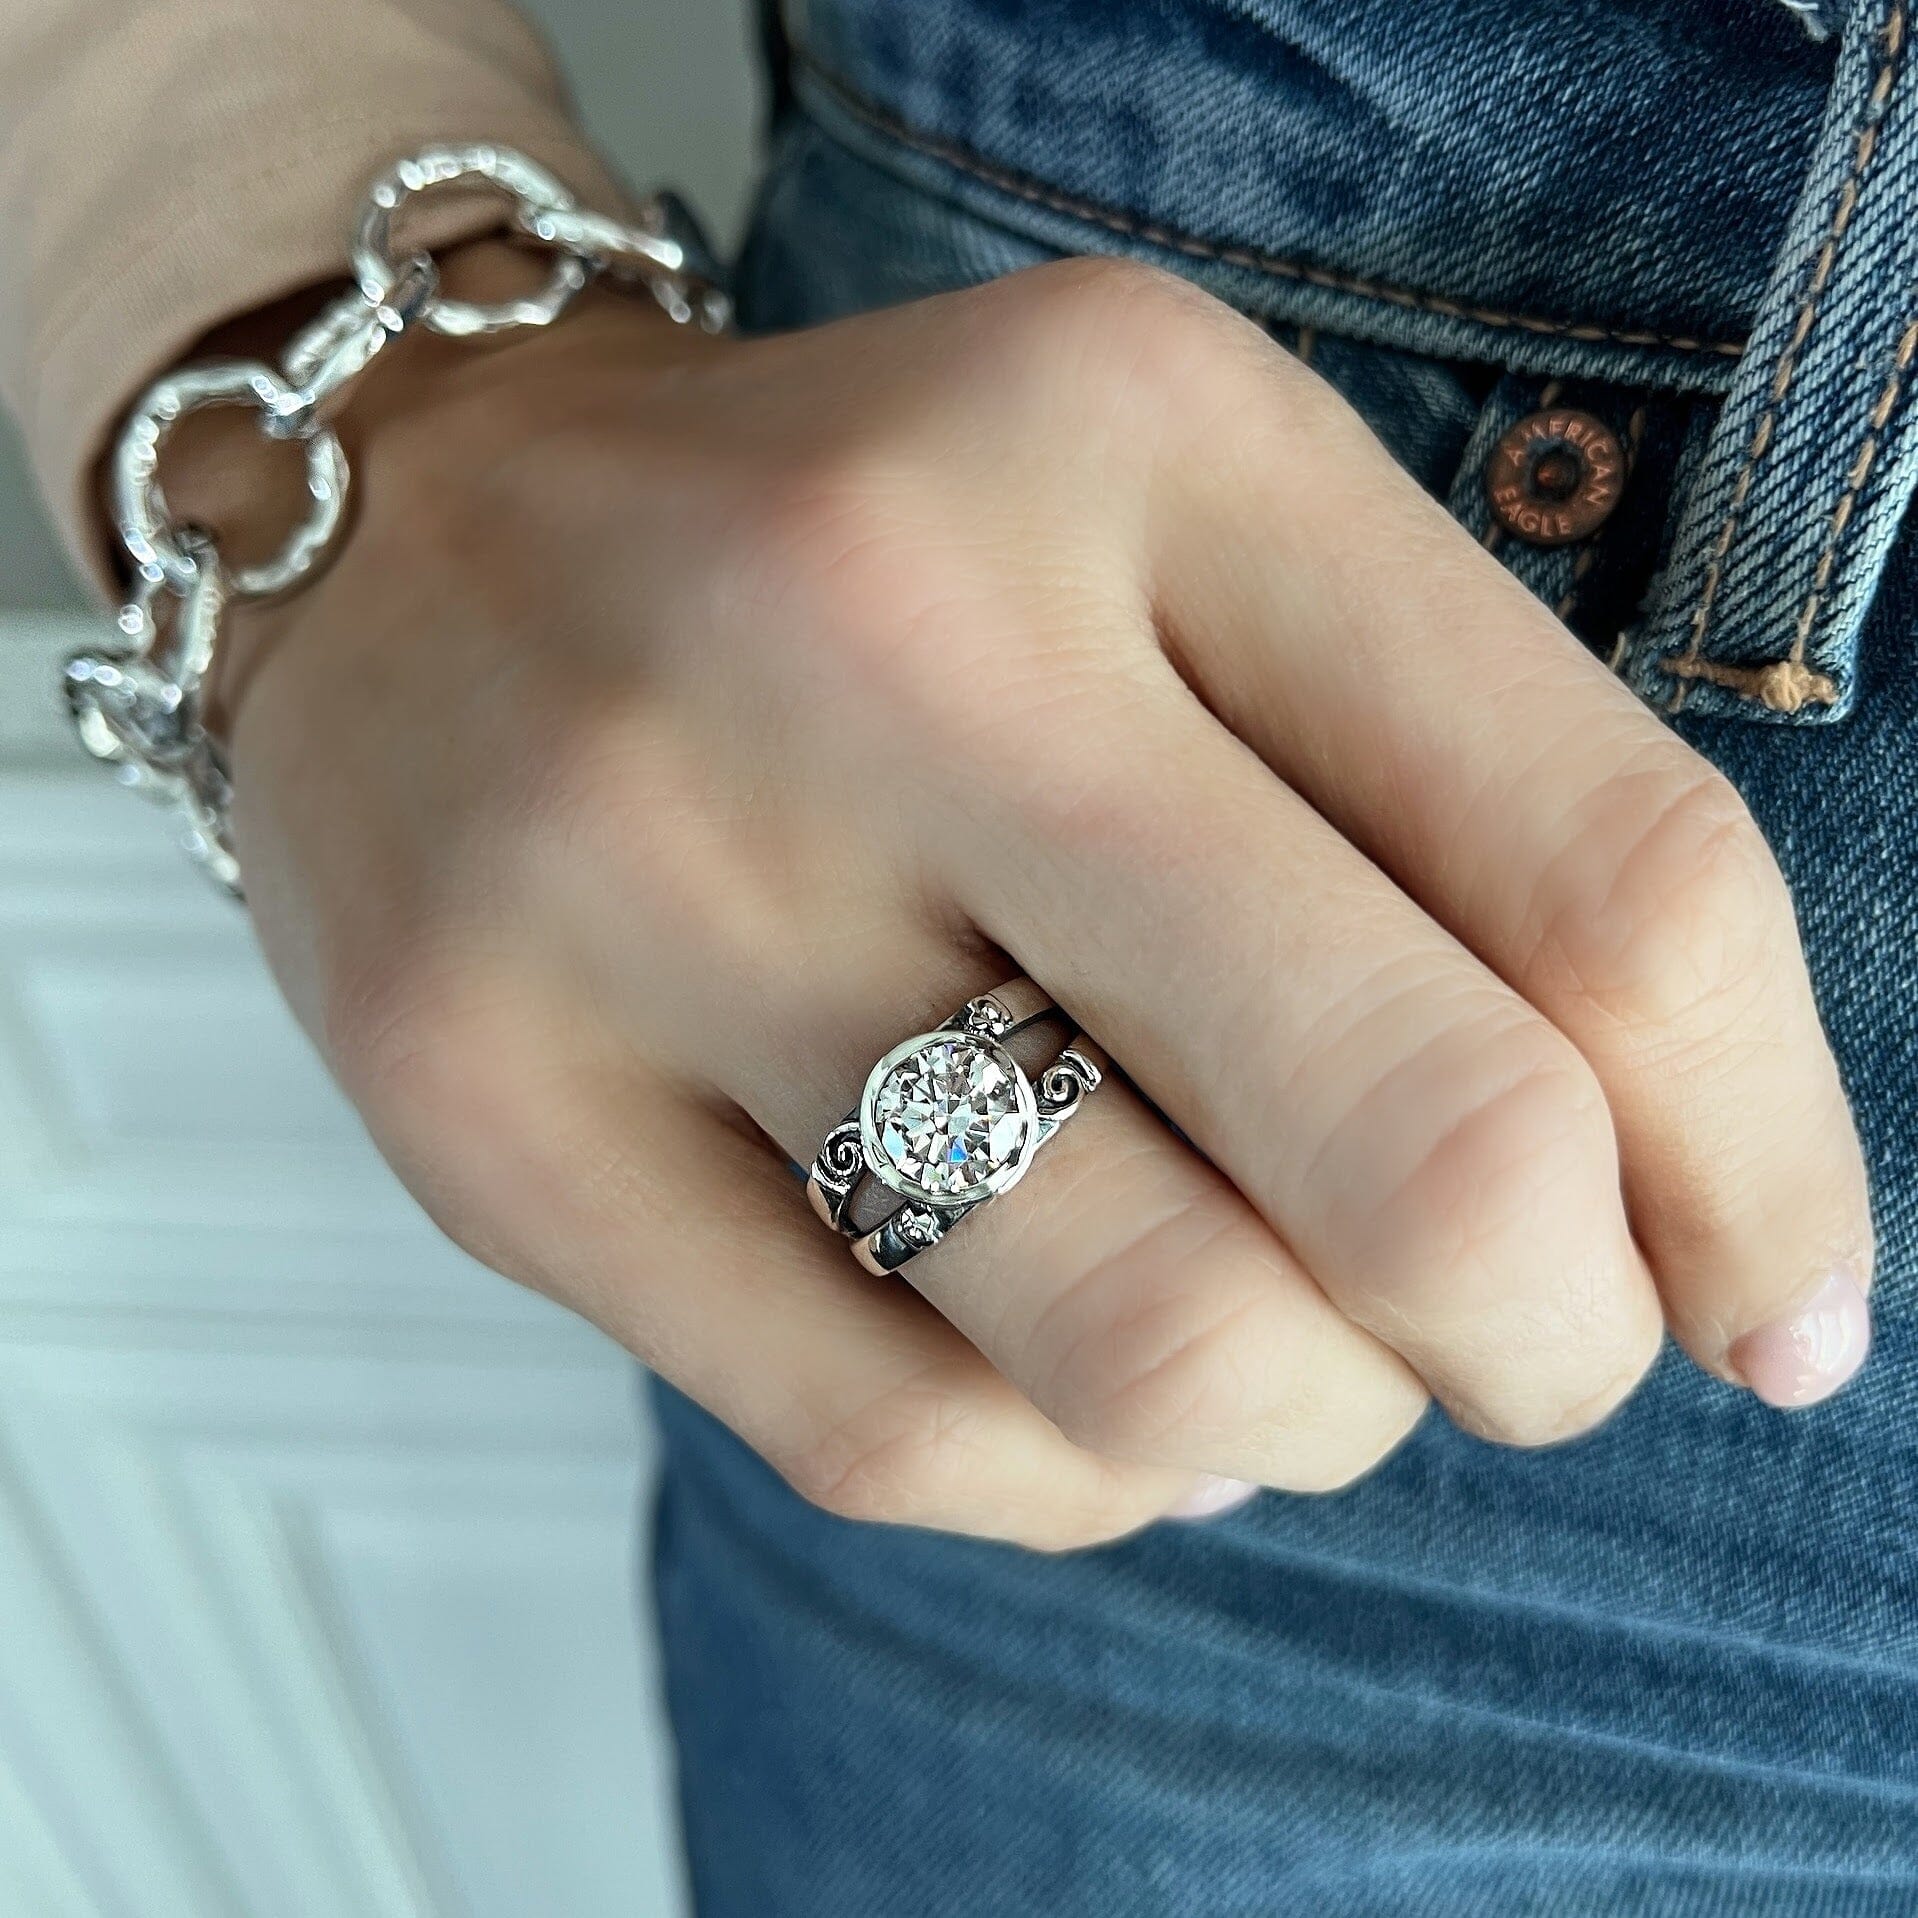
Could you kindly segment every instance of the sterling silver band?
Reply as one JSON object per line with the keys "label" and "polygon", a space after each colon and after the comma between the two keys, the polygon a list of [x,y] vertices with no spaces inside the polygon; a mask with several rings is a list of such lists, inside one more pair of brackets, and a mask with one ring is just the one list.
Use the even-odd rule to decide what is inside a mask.
{"label": "sterling silver band", "polygon": [[[853,1257],[872,1274],[890,1273],[939,1242],[965,1215],[1011,1188],[1025,1174],[1037,1152],[1101,1082],[1110,1064],[1098,1047],[1077,1032],[1047,1067],[1031,1078],[1007,1049],[1007,1041],[1058,1010],[1041,988],[1022,976],[976,998],[932,1032],[917,1034],[891,1049],[875,1064],[856,1107],[826,1137],[807,1177],[808,1196],[823,1220],[850,1240]],[[869,1181],[897,1196],[899,1204],[871,1225],[858,1222]]]}

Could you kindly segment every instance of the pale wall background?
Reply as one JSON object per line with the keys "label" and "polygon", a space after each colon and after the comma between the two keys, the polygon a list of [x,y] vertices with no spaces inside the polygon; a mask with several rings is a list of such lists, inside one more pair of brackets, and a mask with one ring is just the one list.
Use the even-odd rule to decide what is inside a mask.
{"label": "pale wall background", "polygon": [[[581,1324],[480,1270],[436,1237],[386,1173],[280,1007],[239,915],[164,842],[158,820],[76,755],[52,699],[58,657],[94,630],[8,446],[0,447],[0,1912],[20,1918],[672,1918],[684,1908],[638,1522],[650,1456],[630,1362]],[[744,17],[729,0],[530,0],[572,67],[588,122],[636,183],[670,174],[729,228],[745,200],[754,113]]]}

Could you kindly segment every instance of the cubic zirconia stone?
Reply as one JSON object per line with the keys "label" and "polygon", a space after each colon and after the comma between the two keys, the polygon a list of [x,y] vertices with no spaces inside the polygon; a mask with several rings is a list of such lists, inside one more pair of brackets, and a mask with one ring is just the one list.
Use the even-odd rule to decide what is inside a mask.
{"label": "cubic zirconia stone", "polygon": [[957,1036],[933,1040],[891,1067],[873,1097],[873,1132],[886,1159],[908,1180],[930,1193],[957,1198],[974,1192],[1015,1159],[1027,1128],[1012,1077],[996,1055],[970,1039]]}

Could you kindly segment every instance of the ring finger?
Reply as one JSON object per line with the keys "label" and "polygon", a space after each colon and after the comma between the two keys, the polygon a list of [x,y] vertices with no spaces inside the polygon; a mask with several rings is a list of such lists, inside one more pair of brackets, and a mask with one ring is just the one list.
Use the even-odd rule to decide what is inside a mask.
{"label": "ring finger", "polygon": [[[1332,1488],[1374,1465],[1418,1420],[1426,1395],[1403,1361],[1334,1307],[1291,1252],[1227,1180],[1175,1135],[1115,1074],[1049,1142],[1015,1192],[976,1211],[900,1273],[1074,1442],[1110,1457],[1306,1491]],[[729,1022],[714,1075],[720,1087],[801,1164],[847,1111],[874,1060],[898,1041],[935,1025],[1014,970],[986,947],[898,919],[887,936],[851,941],[807,969],[804,993],[761,1001],[772,1011]],[[795,1182],[792,1230],[820,1233]],[[873,924],[865,912],[843,915],[840,923]]]}

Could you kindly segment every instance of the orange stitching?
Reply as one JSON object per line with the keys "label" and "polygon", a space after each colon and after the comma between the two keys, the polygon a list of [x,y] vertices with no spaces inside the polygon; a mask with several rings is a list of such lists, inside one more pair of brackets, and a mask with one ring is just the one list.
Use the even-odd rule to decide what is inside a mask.
{"label": "orange stitching", "polygon": [[1754,664],[1739,664],[1686,656],[1673,656],[1661,663],[1686,686],[1699,679],[1725,687],[1742,697],[1755,699],[1770,709],[1789,715],[1808,703],[1834,705],[1839,695],[1834,681],[1793,658]]}
{"label": "orange stitching", "polygon": [[1803,660],[1810,632],[1826,594],[1842,540],[1858,498],[1877,456],[1881,436],[1896,406],[1905,379],[1918,348],[1918,321],[1911,323],[1901,337],[1890,374],[1869,417],[1865,437],[1849,473],[1847,486],[1831,516],[1830,530],[1814,574],[1813,584],[1798,619],[1788,659],[1796,663]]}
{"label": "orange stitching", "polygon": [[[1729,501],[1726,517],[1713,547],[1685,652],[1660,658],[1659,665],[1678,681],[1668,710],[1681,711],[1692,681],[1703,679],[1745,692],[1738,680],[1752,676],[1755,690],[1745,693],[1772,705],[1772,697],[1756,687],[1759,680],[1775,694],[1788,687],[1795,703],[1773,709],[1793,712],[1809,698],[1828,704],[1837,696],[1790,674],[1767,680],[1768,666],[1731,668],[1732,679],[1704,669],[1700,658],[1725,566],[1756,469],[1773,439],[1778,415],[1797,368],[1797,357],[1811,331],[1835,264],[1836,252],[1860,198],[1865,174],[1876,152],[1884,105],[1898,76],[1905,31],[1905,0],[1894,0],[1883,33],[1885,51],[1866,104],[1865,121],[1856,138],[1852,166],[1840,190],[1808,284],[1774,373],[1769,400],[1757,423]],[[1786,665],[1802,662],[1803,638],[1796,640]],[[1855,485],[1840,506],[1848,518]],[[1822,674],[1807,679],[1831,686]],[[1823,586],[1815,584],[1812,611]]]}
{"label": "orange stitching", "polygon": [[1212,242],[1057,189],[989,160],[958,143],[921,130],[857,92],[852,85],[804,50],[794,49],[793,64],[807,73],[850,115],[878,133],[1024,201],[1182,255],[1239,267],[1270,277],[1359,296],[1390,305],[1499,328],[1588,342],[1651,347],[1737,359],[1744,351],[1743,341],[1712,341],[1651,331],[1555,321],[1457,302],[1437,295],[1322,269],[1242,245]]}

